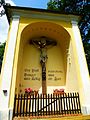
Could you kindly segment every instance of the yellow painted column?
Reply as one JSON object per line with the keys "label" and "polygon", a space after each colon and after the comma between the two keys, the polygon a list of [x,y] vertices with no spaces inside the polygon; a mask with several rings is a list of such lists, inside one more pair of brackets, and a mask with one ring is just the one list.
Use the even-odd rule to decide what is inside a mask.
{"label": "yellow painted column", "polygon": [[78,76],[78,80],[79,90],[80,98],[82,113],[85,114],[90,114],[90,82],[88,69],[85,56],[84,50],[81,37],[80,32],[78,27],[78,23],[76,21],[72,21],[72,29],[74,37],[74,39],[72,41],[74,52],[75,58],[76,58],[75,60],[76,68]]}

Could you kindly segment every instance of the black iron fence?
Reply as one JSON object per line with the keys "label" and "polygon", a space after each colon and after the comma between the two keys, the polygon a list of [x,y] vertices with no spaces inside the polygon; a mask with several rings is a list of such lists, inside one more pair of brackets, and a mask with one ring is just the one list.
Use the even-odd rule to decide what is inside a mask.
{"label": "black iron fence", "polygon": [[19,95],[15,95],[14,105],[13,116],[36,116],[51,115],[56,115],[71,114],[81,114],[81,109],[80,105],[79,94],[77,93],[70,93],[66,94],[66,93],[64,94],[55,94],[57,95],[49,94],[48,95],[38,94],[37,96],[33,95],[28,95],[24,94],[23,96],[23,94]]}

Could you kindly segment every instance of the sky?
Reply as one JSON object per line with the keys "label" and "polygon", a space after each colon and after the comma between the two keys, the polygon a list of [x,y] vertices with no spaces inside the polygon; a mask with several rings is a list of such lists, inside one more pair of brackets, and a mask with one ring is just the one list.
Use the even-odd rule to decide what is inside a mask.
{"label": "sky", "polygon": [[[47,6],[47,2],[50,0],[13,0],[13,1],[16,5],[28,7],[41,8],[46,8]],[[22,1],[23,1],[23,2],[22,3]]]}
{"label": "sky", "polygon": [[[46,9],[47,7],[47,2],[50,0],[5,0],[6,3],[9,3],[13,6],[19,6],[28,7],[37,8],[41,8]],[[7,39],[8,30],[9,26],[6,16],[7,15],[2,15],[4,16],[0,17],[0,44],[4,43]],[[0,9],[0,12],[3,8],[2,6]]]}

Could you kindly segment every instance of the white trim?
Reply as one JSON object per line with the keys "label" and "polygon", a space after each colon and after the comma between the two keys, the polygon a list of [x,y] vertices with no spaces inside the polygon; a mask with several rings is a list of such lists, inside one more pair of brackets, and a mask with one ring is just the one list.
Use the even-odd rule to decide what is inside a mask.
{"label": "white trim", "polygon": [[[84,51],[81,37],[80,32],[78,27],[78,23],[76,21],[72,21],[72,28],[74,36],[74,41],[75,39],[74,43],[75,49],[76,47],[76,52],[78,60],[78,65],[79,65],[77,69],[79,70],[80,74],[80,84],[82,84],[82,87],[79,86],[79,91],[80,95],[81,99],[80,97],[82,103],[81,104],[82,109],[83,107],[84,106],[90,106],[90,99],[89,101],[90,95],[90,85],[89,74],[86,61],[85,55]],[[89,109],[87,107],[85,108]],[[87,112],[90,113],[90,111]],[[85,114],[85,111],[84,112]]]}
{"label": "white trim", "polygon": [[[8,44],[8,48],[7,48],[5,61],[2,77],[2,83],[1,88],[0,103],[0,107],[1,105],[0,109],[7,109],[8,108],[8,104],[10,95],[10,89],[12,77],[12,73],[13,65],[14,56],[16,41],[17,34],[19,23],[19,17],[17,16],[13,16],[11,27],[9,40]],[[3,92],[3,90],[7,90],[7,95],[5,96]]]}
{"label": "white trim", "polygon": [[45,21],[45,19],[48,20],[56,20],[60,21],[71,22],[73,20],[79,21],[80,17],[81,16],[73,15],[68,14],[70,15],[61,14],[57,14],[44,12],[40,12],[30,11],[25,11],[20,10],[16,11],[13,11],[13,14],[18,15],[22,17],[29,18],[35,18],[33,19],[38,18],[42,20],[44,19]]}
{"label": "white trim", "polygon": [[72,21],[72,27],[74,35],[76,46],[78,58],[78,60],[79,62],[81,75],[83,79],[82,83],[83,81],[84,85],[86,84],[86,80],[89,80],[89,76],[88,69],[86,64],[86,60],[84,51],[82,41],[80,34],[80,32],[76,21]]}

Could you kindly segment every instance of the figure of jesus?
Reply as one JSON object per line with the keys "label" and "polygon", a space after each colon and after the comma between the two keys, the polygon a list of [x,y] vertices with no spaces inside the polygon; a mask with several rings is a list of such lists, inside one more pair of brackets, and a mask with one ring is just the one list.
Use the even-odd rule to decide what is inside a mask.
{"label": "figure of jesus", "polygon": [[[55,40],[51,40],[48,38],[44,36],[41,37],[36,39],[32,39],[30,42],[30,44],[32,44],[37,48],[40,50],[40,61],[42,68],[42,81],[46,81],[46,63],[48,58],[47,53],[47,49],[58,44],[57,43]],[[44,92],[42,93],[45,93],[45,89]],[[45,84],[44,86],[46,86]]]}
{"label": "figure of jesus", "polygon": [[47,49],[51,46],[55,46],[57,44],[56,41],[52,40],[50,40],[47,38],[43,36],[38,39],[35,39],[31,40],[31,44],[32,44],[37,48],[39,49],[41,53],[40,56],[40,61],[41,65],[45,64],[47,60],[48,56],[47,58]]}

